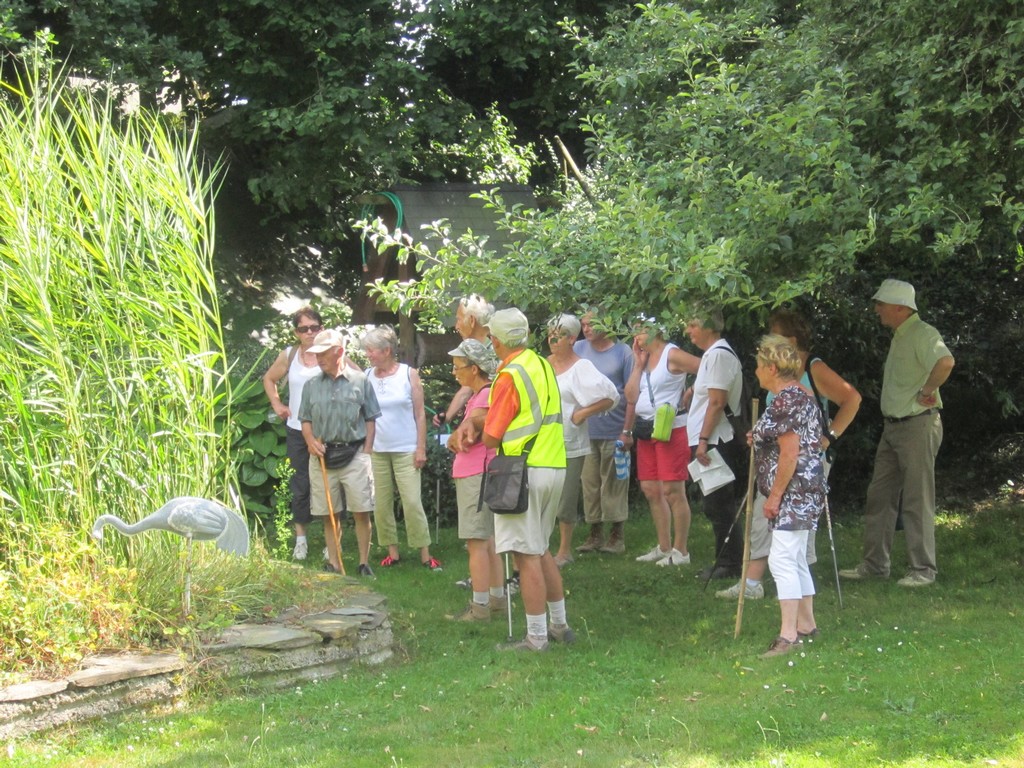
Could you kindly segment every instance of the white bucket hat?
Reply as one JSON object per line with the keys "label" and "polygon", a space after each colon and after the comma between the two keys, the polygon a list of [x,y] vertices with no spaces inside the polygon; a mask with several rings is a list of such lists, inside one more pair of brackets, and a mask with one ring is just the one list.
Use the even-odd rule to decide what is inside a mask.
{"label": "white bucket hat", "polygon": [[872,298],[877,301],[889,304],[905,306],[917,312],[915,298],[915,288],[909,283],[894,279],[885,279]]}

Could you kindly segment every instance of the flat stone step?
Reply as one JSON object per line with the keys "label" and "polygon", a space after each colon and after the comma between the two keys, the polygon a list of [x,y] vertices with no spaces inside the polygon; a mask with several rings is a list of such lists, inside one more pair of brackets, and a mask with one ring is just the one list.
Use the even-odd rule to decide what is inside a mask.
{"label": "flat stone step", "polygon": [[208,653],[218,653],[245,648],[273,651],[292,650],[322,643],[322,637],[315,633],[286,626],[270,624],[236,624],[224,630],[216,642],[202,648]]}
{"label": "flat stone step", "polygon": [[31,681],[0,689],[0,740],[108,716],[133,709],[169,702],[187,693],[187,686],[194,676],[178,674],[189,665],[207,675],[218,675],[227,680],[244,680],[250,685],[277,687],[338,676],[355,664],[374,665],[392,658],[393,636],[386,609],[387,598],[369,591],[360,583],[357,590],[338,596],[337,608],[304,615],[297,606],[284,610],[275,620],[265,624],[242,623],[223,630],[213,642],[199,647],[195,659],[188,659],[176,652],[125,652],[101,654],[86,658],[77,672],[59,681]]}
{"label": "flat stone step", "polygon": [[155,653],[127,652],[126,653],[106,654],[85,658],[82,663],[84,668],[68,677],[68,683],[79,688],[89,688],[126,680],[163,674],[183,670],[185,665],[181,656],[176,653]]}

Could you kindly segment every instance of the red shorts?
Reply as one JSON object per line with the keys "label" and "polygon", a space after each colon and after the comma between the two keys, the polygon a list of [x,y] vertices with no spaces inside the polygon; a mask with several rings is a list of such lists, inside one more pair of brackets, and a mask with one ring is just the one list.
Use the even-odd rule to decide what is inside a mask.
{"label": "red shorts", "polygon": [[669,442],[650,440],[638,440],[636,444],[637,452],[637,476],[640,481],[650,480],[665,481],[684,481],[689,479],[687,465],[691,461],[686,426],[673,429]]}

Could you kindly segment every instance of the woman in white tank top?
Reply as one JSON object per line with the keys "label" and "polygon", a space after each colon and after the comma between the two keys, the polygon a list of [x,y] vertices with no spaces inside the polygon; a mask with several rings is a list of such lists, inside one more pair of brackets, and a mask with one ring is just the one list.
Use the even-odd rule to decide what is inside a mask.
{"label": "woman in white tank top", "polygon": [[641,489],[647,499],[655,526],[658,542],[651,550],[636,559],[641,562],[653,562],[663,567],[689,564],[688,541],[691,514],[685,490],[689,452],[686,430],[686,414],[681,403],[685,387],[686,373],[696,373],[700,359],[665,341],[664,330],[648,322],[637,327],[633,345],[634,364],[631,376],[624,389],[626,400],[635,405],[636,419],[653,420],[657,407],[668,404],[677,410],[670,439],[666,442],[647,439],[637,440],[637,473]]}
{"label": "woman in white tank top", "polygon": [[392,328],[383,325],[366,333],[360,343],[372,366],[366,371],[382,412],[376,423],[374,443],[371,457],[375,487],[375,505],[374,518],[379,546],[388,547],[388,554],[381,562],[381,566],[390,567],[400,563],[397,527],[394,514],[395,490],[402,501],[408,545],[419,550],[421,563],[432,570],[441,570],[441,563],[431,556],[429,527],[421,498],[421,469],[426,463],[426,422],[423,389],[417,370],[396,360],[398,340]]}

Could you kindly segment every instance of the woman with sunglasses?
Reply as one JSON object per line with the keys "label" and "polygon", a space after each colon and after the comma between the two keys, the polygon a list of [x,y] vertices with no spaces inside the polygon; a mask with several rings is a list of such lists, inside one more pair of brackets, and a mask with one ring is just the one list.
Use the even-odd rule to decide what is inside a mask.
{"label": "woman with sunglasses", "polygon": [[[292,519],[295,527],[296,539],[293,555],[294,560],[304,560],[308,552],[306,529],[311,519],[310,501],[309,456],[298,418],[298,413],[302,390],[306,382],[320,374],[316,354],[309,352],[317,333],[323,328],[321,315],[311,307],[305,306],[293,314],[291,320],[297,343],[282,350],[262,379],[265,391],[276,416],[285,422],[287,454],[293,471],[290,481]],[[280,398],[279,383],[286,379],[288,394],[287,406]]]}

